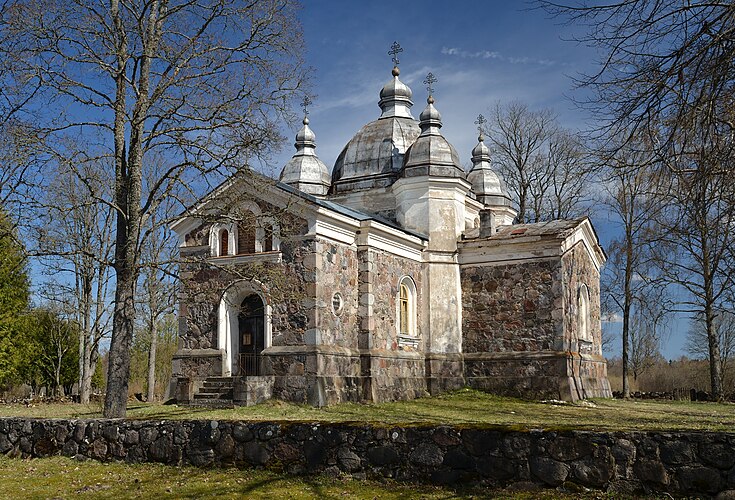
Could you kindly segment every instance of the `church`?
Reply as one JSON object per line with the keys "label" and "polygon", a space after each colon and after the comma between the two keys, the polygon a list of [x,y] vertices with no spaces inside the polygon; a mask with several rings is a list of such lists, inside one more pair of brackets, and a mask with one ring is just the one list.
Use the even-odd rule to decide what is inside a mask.
{"label": "church", "polygon": [[392,76],[379,92],[380,115],[353,135],[336,160],[331,173],[316,152],[316,136],[306,115],[295,141],[296,153],[283,167],[278,181],[247,171],[231,177],[179,217],[172,227],[180,240],[179,348],[174,357],[172,388],[178,403],[251,405],[272,398],[319,406],[348,401],[380,402],[415,398],[467,386],[503,395],[573,401],[584,398],[612,396],[601,348],[600,269],[606,259],[589,218],[515,225],[516,210],[504,183],[493,167],[482,133],[471,153],[472,169],[466,173],[454,147],[442,136],[442,118],[431,92],[434,75],[428,74],[429,96],[417,122],[412,113],[413,91],[401,81],[395,52]]}

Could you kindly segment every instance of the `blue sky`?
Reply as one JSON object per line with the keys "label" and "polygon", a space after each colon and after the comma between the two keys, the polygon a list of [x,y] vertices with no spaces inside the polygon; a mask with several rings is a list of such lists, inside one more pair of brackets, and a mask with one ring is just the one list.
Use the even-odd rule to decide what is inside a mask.
{"label": "blue sky", "polygon": [[[596,50],[568,41],[574,37],[574,27],[566,26],[524,1],[457,1],[453,2],[405,0],[401,1],[368,1],[305,0],[301,15],[306,45],[306,61],[313,68],[312,91],[316,96],[310,108],[311,126],[317,136],[317,153],[330,169],[340,151],[360,127],[379,116],[378,92],[391,77],[392,62],[388,51],[393,41],[398,41],[404,50],[400,55],[401,79],[413,89],[414,117],[425,107],[426,91],[422,82],[429,70],[440,80],[434,85],[436,105],[443,117],[443,134],[458,150],[462,164],[467,168],[477,135],[475,121],[478,114],[487,114],[495,102],[521,101],[534,109],[551,108],[558,114],[561,125],[582,131],[590,126],[590,116],[574,104],[570,97],[583,98],[585,90],[575,89],[572,77],[595,70]],[[682,355],[685,321],[673,321],[673,331],[661,351],[668,359]],[[604,247],[616,231],[602,211],[591,216]],[[290,139],[282,152],[274,158],[274,175],[293,153],[292,138],[300,122],[283,132]],[[619,324],[607,324],[607,328],[619,329]],[[619,352],[619,341],[611,352]]]}
{"label": "blue sky", "polygon": [[[390,79],[391,57],[387,53],[393,40],[398,41],[405,51],[400,54],[401,79],[414,91],[414,116],[418,115],[425,105],[426,92],[422,81],[429,70],[440,80],[435,85],[436,105],[444,118],[444,135],[457,147],[463,163],[469,163],[469,153],[476,142],[475,119],[497,101],[522,100],[533,108],[549,107],[555,109],[565,125],[577,128],[584,127],[586,115],[564,96],[572,91],[570,76],[593,68],[594,51],[560,39],[572,33],[538,10],[529,10],[529,4],[521,1],[457,1],[448,6],[447,2],[406,0],[398,2],[376,1],[364,2],[346,1],[306,0],[301,14],[307,49],[306,60],[313,69],[313,93],[317,96],[310,110],[311,125],[317,135],[318,154],[330,168],[341,149],[361,126],[379,116],[378,91]],[[289,147],[275,164],[282,165],[293,152]],[[292,137],[295,130],[288,130],[287,137]]]}

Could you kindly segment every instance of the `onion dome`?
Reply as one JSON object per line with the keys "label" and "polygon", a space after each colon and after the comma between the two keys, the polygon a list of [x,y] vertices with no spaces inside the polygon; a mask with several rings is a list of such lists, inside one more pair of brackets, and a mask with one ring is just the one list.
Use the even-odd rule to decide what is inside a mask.
{"label": "onion dome", "polygon": [[441,115],[435,107],[433,97],[429,96],[426,107],[420,115],[420,135],[406,153],[404,163],[404,177],[412,177],[426,175],[444,177],[466,177],[461,167],[458,154],[454,147],[446,140],[440,132],[442,126]]}
{"label": "onion dome", "polygon": [[309,126],[309,119],[305,116],[303,120],[303,126],[296,135],[296,141],[294,145],[297,151],[284,167],[280,176],[280,181],[306,193],[319,196],[326,195],[330,184],[330,177],[326,166],[318,157],[315,152],[316,146],[315,140],[316,136]]}
{"label": "onion dome", "polygon": [[472,184],[472,188],[480,202],[487,206],[511,206],[511,200],[505,185],[499,174],[495,172],[491,166],[489,149],[484,142],[484,137],[481,132],[478,138],[478,143],[472,151],[472,160],[473,166],[467,177]]}
{"label": "onion dome", "polygon": [[363,126],[344,148],[336,160],[332,174],[332,193],[339,193],[372,188],[389,186],[399,177],[404,161],[404,154],[420,133],[418,125],[410,112],[412,92],[399,78],[400,71],[395,66],[392,71],[393,78],[381,89],[379,105],[382,112],[380,118]]}

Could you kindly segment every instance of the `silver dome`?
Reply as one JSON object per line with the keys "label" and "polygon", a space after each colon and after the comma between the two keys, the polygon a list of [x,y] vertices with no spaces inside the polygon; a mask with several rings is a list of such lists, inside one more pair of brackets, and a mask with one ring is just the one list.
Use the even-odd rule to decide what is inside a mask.
{"label": "silver dome", "polygon": [[467,177],[471,183],[478,200],[487,206],[511,206],[511,200],[504,182],[500,176],[491,166],[489,148],[485,145],[482,133],[478,138],[478,143],[472,151],[472,160],[473,166]]}
{"label": "silver dome", "polygon": [[314,132],[310,129],[308,117],[304,117],[303,126],[296,135],[296,141],[294,145],[297,150],[296,154],[287,162],[282,171],[280,177],[281,182],[288,184],[305,193],[320,196],[327,194],[330,183],[330,177],[326,166],[318,157],[315,152],[316,145]]}
{"label": "silver dome", "polygon": [[382,112],[380,118],[363,126],[347,144],[337,158],[332,174],[332,192],[337,193],[392,185],[399,176],[404,162],[404,154],[421,132],[410,111],[412,93],[410,88],[398,79],[399,71],[395,67],[392,72],[393,78],[381,89],[379,105]]}
{"label": "silver dome", "polygon": [[460,165],[459,155],[456,150],[443,136],[439,130],[442,125],[440,114],[433,104],[434,100],[431,96],[427,102],[427,106],[421,114],[420,127],[422,132],[405,154],[403,177],[410,177],[426,175],[445,177],[466,177]]}

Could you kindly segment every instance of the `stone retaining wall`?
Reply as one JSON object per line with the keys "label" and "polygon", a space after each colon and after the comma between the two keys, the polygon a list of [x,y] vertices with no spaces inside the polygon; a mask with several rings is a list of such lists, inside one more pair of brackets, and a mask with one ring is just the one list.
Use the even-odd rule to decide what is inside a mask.
{"label": "stone retaining wall", "polygon": [[380,427],[364,425],[301,423],[256,423],[221,421],[46,420],[0,418],[0,453],[18,457],[43,457],[57,454],[106,461],[155,462],[209,466],[267,467],[295,474],[308,473],[348,474],[354,477],[391,477],[399,480],[440,483],[479,482],[498,487],[520,482],[530,482],[552,487],[573,483],[584,487],[629,493],[667,492],[676,495],[713,495],[726,490],[735,490],[735,433],[704,433],[536,431],[441,426],[411,427]]}

